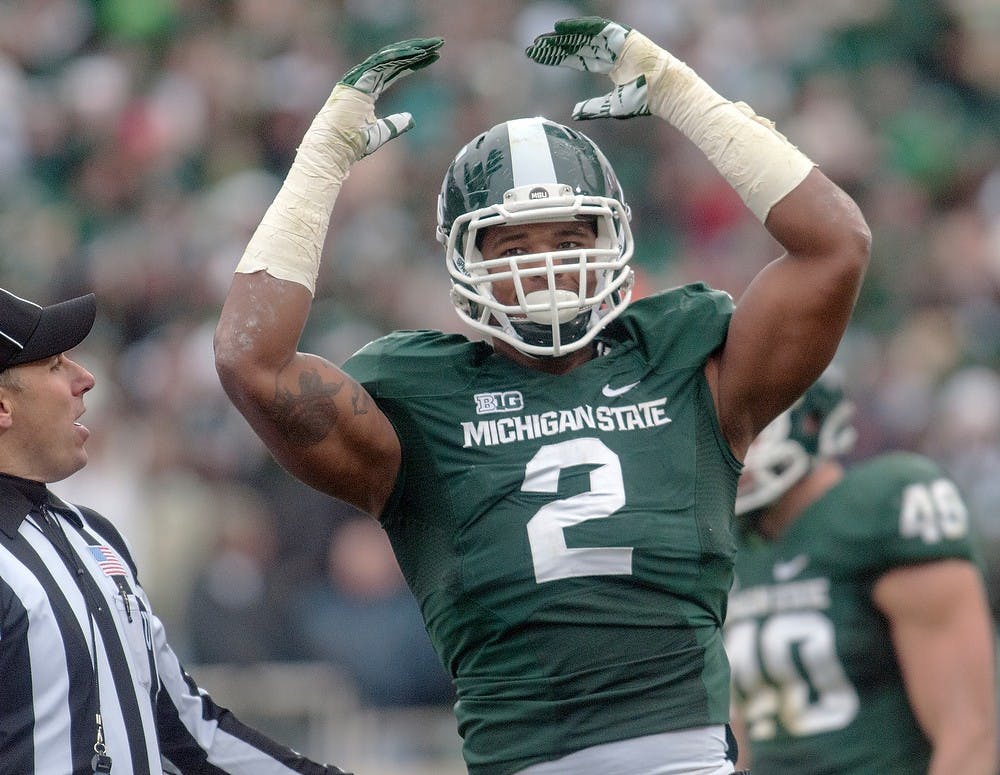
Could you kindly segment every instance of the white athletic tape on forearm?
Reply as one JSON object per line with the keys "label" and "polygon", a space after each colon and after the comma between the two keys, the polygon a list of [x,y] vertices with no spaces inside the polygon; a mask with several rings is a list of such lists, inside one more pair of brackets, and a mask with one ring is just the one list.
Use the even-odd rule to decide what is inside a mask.
{"label": "white athletic tape on forearm", "polygon": [[375,121],[373,97],[339,83],[306,132],[286,179],[249,242],[235,272],[250,273],[262,270],[275,277],[304,285],[314,295],[322,252],[332,211],[342,183],[348,176],[350,166],[363,155],[365,146],[364,126]]}
{"label": "white athletic tape on forearm", "polygon": [[645,75],[647,82],[647,103],[651,112],[669,122],[694,142],[735,190],[759,220],[763,223],[772,207],[802,182],[815,164],[781,134],[768,119],[758,116],[746,103],[734,103],[719,95],[687,65],[633,29],[628,35],[619,57],[609,74],[619,86]]}

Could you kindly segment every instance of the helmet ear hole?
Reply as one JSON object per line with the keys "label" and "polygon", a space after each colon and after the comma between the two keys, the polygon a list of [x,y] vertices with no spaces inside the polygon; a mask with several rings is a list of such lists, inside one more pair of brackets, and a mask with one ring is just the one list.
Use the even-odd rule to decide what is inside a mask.
{"label": "helmet ear hole", "polygon": [[820,429],[821,419],[816,413],[812,412],[803,416],[801,421],[802,423],[803,433],[810,436],[818,435]]}

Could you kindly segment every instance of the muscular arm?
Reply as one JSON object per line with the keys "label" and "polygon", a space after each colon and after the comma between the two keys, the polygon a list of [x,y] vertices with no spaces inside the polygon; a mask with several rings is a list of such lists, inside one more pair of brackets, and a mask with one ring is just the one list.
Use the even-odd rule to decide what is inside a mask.
{"label": "muscular arm", "polygon": [[821,374],[831,360],[848,323],[868,261],[870,235],[864,219],[855,203],[815,167],[798,186],[771,208],[764,225],[787,252],[767,265],[754,279],[736,305],[726,343],[707,368],[724,434],[740,457],[756,434],[800,395]]}
{"label": "muscular arm", "polygon": [[389,497],[400,465],[400,447],[394,429],[363,388],[341,370],[319,356],[297,352],[297,347],[311,304],[311,292],[299,283],[281,280],[262,272],[235,274],[215,335],[216,366],[225,391],[281,465],[306,483],[377,517]]}
{"label": "muscular arm", "polygon": [[381,48],[351,70],[339,81],[305,134],[284,183],[254,233],[240,261],[216,329],[215,346],[216,367],[225,391],[280,463],[297,478],[376,517],[384,508],[400,468],[401,450],[394,429],[363,388],[342,371],[319,356],[296,351],[309,312],[330,219],[340,188],[352,165],[413,126],[412,116],[405,112],[377,119],[374,110],[376,99],[393,82],[436,61],[443,40],[439,38],[408,39]]}
{"label": "muscular arm", "polygon": [[692,141],[705,155],[787,253],[767,266],[755,279],[737,305],[725,346],[705,366],[725,437],[740,458],[759,431],[790,404],[821,374],[832,358],[849,319],[868,260],[871,235],[857,206],[764,118],[742,102],[731,102],[713,90],[694,70],[636,30],[597,16],[557,21],[554,32],[539,36],[525,53],[539,63],[608,74],[616,86],[610,93],[575,105],[574,119],[625,118],[652,114],[664,119]]}
{"label": "muscular arm", "polygon": [[998,768],[995,702],[995,656],[992,626],[981,578],[972,564],[959,560],[947,560],[892,570],[880,578],[873,590],[873,600],[890,622],[892,637],[911,704],[920,725],[931,742],[933,753],[928,775],[995,775]]}

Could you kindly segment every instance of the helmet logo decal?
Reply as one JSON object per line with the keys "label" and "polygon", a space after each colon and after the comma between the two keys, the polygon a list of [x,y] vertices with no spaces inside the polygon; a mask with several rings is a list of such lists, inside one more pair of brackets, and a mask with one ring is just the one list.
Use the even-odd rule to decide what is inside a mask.
{"label": "helmet logo decal", "polygon": [[549,198],[549,194],[547,190],[543,187],[536,187],[529,192],[528,197],[531,200],[536,200],[545,199]]}
{"label": "helmet logo decal", "polygon": [[486,156],[485,167],[481,162],[474,165],[465,167],[463,176],[468,196],[468,208],[477,209],[485,206],[488,202],[490,188],[489,180],[492,175],[503,167],[503,154],[494,148]]}

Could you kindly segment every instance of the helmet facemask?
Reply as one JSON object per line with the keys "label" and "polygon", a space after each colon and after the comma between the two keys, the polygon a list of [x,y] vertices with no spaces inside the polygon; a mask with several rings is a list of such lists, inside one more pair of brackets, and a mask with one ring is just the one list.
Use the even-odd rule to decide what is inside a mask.
{"label": "helmet facemask", "polygon": [[[504,194],[504,203],[484,208],[456,218],[446,250],[446,262],[454,284],[453,295],[459,314],[472,327],[533,356],[560,356],[589,345],[598,332],[624,309],[631,299],[632,271],[626,266],[631,257],[631,237],[622,207],[615,199],[575,195],[568,186],[553,184],[512,189]],[[595,247],[484,259],[477,244],[484,229],[494,226],[578,220],[592,220],[597,230]],[[508,305],[494,296],[494,283],[511,281],[517,298]],[[546,276],[545,289],[525,291],[526,278]],[[629,247],[623,254],[622,242]]]}
{"label": "helmet facemask", "polygon": [[[543,119],[524,119],[497,126],[479,140],[495,133],[505,145],[507,156],[522,152],[522,146],[534,143],[534,161],[552,151],[547,143],[562,143],[561,164],[581,173],[581,185],[573,186],[566,182],[538,182],[489,191],[489,180],[455,207],[455,212],[445,214],[447,193],[455,198],[463,186],[456,182],[456,167],[464,155],[477,156],[479,148],[471,144],[462,150],[449,171],[439,205],[439,237],[446,245],[446,264],[453,283],[452,300],[460,317],[476,330],[500,340],[533,357],[558,357],[586,347],[611,320],[620,315],[630,301],[634,276],[628,264],[633,252],[628,209],[620,200],[620,188],[606,160],[596,147],[580,134]],[[507,225],[568,222],[582,219],[595,225],[595,247],[484,259],[479,246],[484,229]],[[508,281],[513,285],[515,298],[509,303],[501,302],[494,293],[494,284]],[[542,290],[525,291],[525,280],[546,277]],[[504,158],[504,151],[494,149],[488,159]],[[527,136],[530,141],[518,143],[508,138]],[[614,196],[603,195],[611,182]],[[484,164],[472,167],[479,175]],[[481,207],[466,207],[473,200]],[[516,183],[516,175],[505,179]]]}

